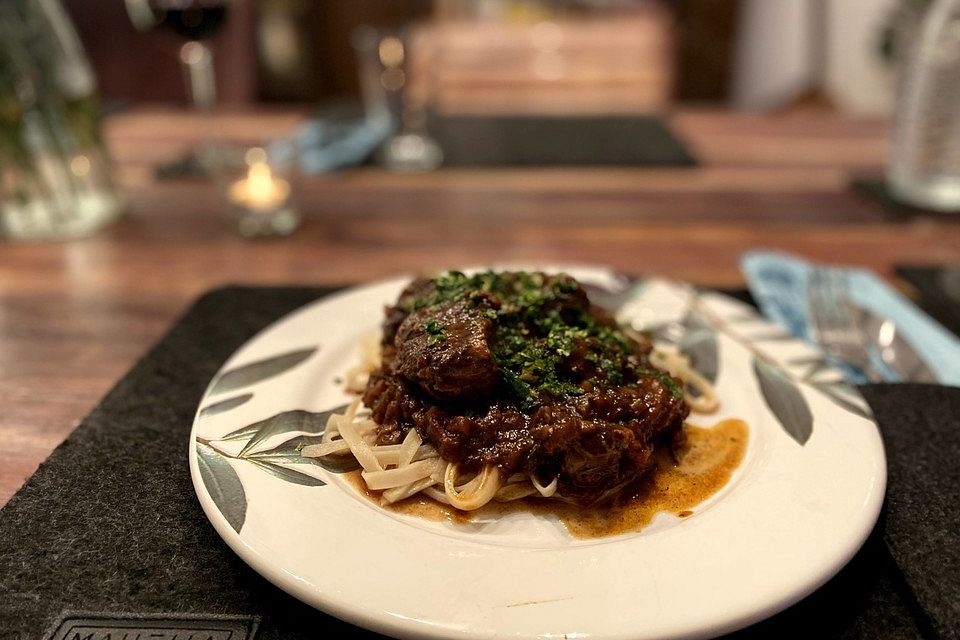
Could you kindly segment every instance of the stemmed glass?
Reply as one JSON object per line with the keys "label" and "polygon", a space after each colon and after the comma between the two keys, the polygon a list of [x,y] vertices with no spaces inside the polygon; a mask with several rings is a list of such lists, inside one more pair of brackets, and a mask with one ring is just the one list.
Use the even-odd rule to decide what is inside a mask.
{"label": "stemmed glass", "polygon": [[[353,45],[358,56],[361,84],[367,119],[374,127],[385,122],[392,132],[380,149],[380,159],[387,168],[399,171],[425,171],[437,168],[443,161],[443,151],[427,130],[426,121],[428,91],[423,90],[424,82],[418,88],[410,82],[411,67],[410,60],[410,33],[406,31],[385,33],[365,24],[353,33]],[[429,60],[424,60],[420,66],[421,73],[429,67]]]}
{"label": "stemmed glass", "polygon": [[[133,25],[142,32],[155,28],[164,28],[186,40],[180,47],[179,56],[186,75],[188,91],[194,108],[200,113],[210,115],[216,103],[216,89],[213,56],[208,40],[221,29],[226,19],[229,0],[125,0],[127,11]],[[173,170],[190,170],[208,175],[215,172],[221,159],[217,147],[210,138],[211,127],[205,126],[201,135],[206,138],[201,144],[199,149],[188,157],[174,163]]]}

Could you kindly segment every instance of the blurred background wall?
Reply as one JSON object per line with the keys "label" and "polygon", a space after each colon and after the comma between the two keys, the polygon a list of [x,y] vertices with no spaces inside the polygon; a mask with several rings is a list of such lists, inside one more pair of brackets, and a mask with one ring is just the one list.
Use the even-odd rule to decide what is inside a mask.
{"label": "blurred background wall", "polygon": [[899,0],[743,0],[739,10],[731,100],[735,107],[752,110],[773,108],[785,103],[819,82],[839,108],[858,113],[885,113],[889,109],[891,71],[882,54],[884,36],[894,18]]}
{"label": "blurred background wall", "polygon": [[[601,21],[603,17],[628,14],[651,23],[646,31],[621,24],[624,37],[659,39],[670,47],[665,61],[643,52],[642,41],[622,49],[619,68],[628,63],[647,76],[668,79],[669,101],[727,103],[746,110],[781,108],[814,87],[826,92],[834,105],[854,112],[883,113],[889,108],[889,70],[880,53],[882,37],[898,4],[917,0],[564,0],[558,2],[494,0],[231,0],[225,27],[212,38],[217,61],[219,98],[225,103],[285,101],[312,102],[359,95],[355,56],[350,43],[353,30],[363,23],[394,29],[413,22],[474,21],[488,25],[532,26],[557,19],[575,24]],[[143,32],[134,28],[120,0],[65,0],[98,74],[101,92],[106,100],[185,103],[187,98],[176,52],[181,41],[160,29]],[[595,47],[611,49],[611,39],[600,30]],[[616,76],[606,80],[616,85]]]}

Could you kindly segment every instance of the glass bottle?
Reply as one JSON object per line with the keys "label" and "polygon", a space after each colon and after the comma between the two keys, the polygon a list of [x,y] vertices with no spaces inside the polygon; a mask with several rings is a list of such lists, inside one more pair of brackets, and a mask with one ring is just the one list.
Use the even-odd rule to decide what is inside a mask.
{"label": "glass bottle", "polygon": [[934,0],[923,19],[899,71],[894,119],[892,127],[892,145],[887,177],[889,187],[896,198],[921,208],[947,212],[960,212],[960,0]]}
{"label": "glass bottle", "polygon": [[4,0],[0,5],[0,133],[0,237],[23,240],[62,238],[88,234],[117,217],[121,210],[121,201],[112,183],[110,164],[100,136],[99,110],[94,76],[74,30],[59,0]]}

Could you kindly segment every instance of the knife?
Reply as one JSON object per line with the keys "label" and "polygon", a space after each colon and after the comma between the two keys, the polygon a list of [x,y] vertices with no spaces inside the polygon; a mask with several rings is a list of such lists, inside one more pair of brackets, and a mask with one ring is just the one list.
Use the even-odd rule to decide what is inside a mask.
{"label": "knife", "polygon": [[903,336],[893,321],[865,308],[854,305],[857,315],[857,321],[866,339],[866,346],[887,368],[905,382],[939,383],[937,376],[913,347]]}

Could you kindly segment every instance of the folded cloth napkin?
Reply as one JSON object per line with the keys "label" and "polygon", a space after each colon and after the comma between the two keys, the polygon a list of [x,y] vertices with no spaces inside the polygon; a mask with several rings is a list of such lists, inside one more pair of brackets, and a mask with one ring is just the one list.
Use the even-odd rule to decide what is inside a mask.
{"label": "folded cloth napkin", "polygon": [[[901,295],[868,270],[831,266],[845,271],[851,301],[861,307],[893,321],[906,340],[932,369],[940,382],[947,385],[960,386],[960,340]],[[807,302],[807,285],[809,276],[815,265],[800,258],[776,252],[754,251],[744,254],[741,264],[750,291],[764,315],[780,324],[794,335],[816,344],[811,327],[810,311]],[[863,383],[854,372],[845,372],[852,383]]]}
{"label": "folded cloth napkin", "polygon": [[393,127],[389,118],[376,118],[358,117],[347,119],[317,117],[306,122],[290,137],[274,141],[269,147],[270,156],[273,161],[284,165],[295,158],[301,171],[306,174],[320,174],[358,165],[366,161],[391,133]]}

